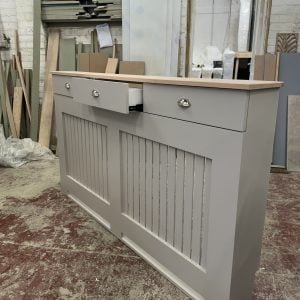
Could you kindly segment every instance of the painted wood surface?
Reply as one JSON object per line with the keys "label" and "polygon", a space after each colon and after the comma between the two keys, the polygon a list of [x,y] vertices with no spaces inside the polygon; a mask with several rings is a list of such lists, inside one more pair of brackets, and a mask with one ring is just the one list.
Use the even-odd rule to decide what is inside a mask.
{"label": "painted wood surface", "polygon": [[120,81],[142,83],[150,83],[170,85],[178,85],[189,86],[206,87],[226,89],[252,90],[261,89],[267,89],[278,88],[282,86],[282,82],[246,80],[233,80],[211,79],[184,78],[178,77],[154,76],[131,75],[121,74],[113,74],[82,72],[53,72],[53,74],[64,76],[77,77],[93,79],[100,79],[116,81]]}

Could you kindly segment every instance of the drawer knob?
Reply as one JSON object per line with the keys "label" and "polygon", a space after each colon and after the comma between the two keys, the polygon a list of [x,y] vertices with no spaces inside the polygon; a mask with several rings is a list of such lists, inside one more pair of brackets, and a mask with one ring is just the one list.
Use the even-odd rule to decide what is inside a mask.
{"label": "drawer knob", "polygon": [[191,106],[191,104],[190,100],[182,98],[183,99],[179,99],[177,102],[178,106],[185,108],[187,108]]}
{"label": "drawer knob", "polygon": [[92,92],[92,96],[96,98],[97,98],[101,95],[100,94],[97,90],[93,90]]}
{"label": "drawer knob", "polygon": [[65,88],[69,90],[71,87],[71,86],[69,83],[65,83]]}

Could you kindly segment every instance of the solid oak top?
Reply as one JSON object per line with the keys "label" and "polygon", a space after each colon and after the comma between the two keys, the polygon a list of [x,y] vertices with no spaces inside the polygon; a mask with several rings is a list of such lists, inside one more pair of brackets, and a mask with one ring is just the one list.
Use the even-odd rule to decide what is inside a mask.
{"label": "solid oak top", "polygon": [[112,80],[115,81],[135,83],[144,83],[163,84],[170,85],[187,86],[202,87],[219,88],[226,89],[249,90],[256,90],[263,89],[280,88],[283,83],[276,81],[267,81],[245,80],[234,80],[212,79],[188,78],[174,77],[152,76],[134,75],[118,74],[96,73],[86,72],[64,71],[56,71],[51,74],[63,76],[78,77],[92,79]]}

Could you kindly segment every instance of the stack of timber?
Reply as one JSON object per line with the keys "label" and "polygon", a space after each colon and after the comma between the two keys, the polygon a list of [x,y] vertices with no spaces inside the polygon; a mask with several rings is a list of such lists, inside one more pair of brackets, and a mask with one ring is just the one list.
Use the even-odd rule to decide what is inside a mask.
{"label": "stack of timber", "polygon": [[42,12],[42,20],[45,22],[71,22],[91,20],[94,21],[118,21],[122,19],[122,4],[121,0],[108,0],[104,1],[100,0],[97,1],[89,0],[65,1],[53,0],[42,0],[41,4]]}
{"label": "stack of timber", "polygon": [[76,15],[81,12],[83,11],[83,9],[79,1],[52,1],[46,0],[48,1],[42,1],[41,5],[42,7],[42,20],[48,22],[46,21],[65,20],[72,20],[77,19]]}
{"label": "stack of timber", "polygon": [[23,69],[21,58],[21,52],[19,48],[18,35],[16,31],[15,35],[16,43],[16,49],[15,54],[8,60],[3,61],[0,55],[0,122],[3,126],[5,137],[11,136],[15,138],[22,138],[29,137],[30,133],[31,117],[31,91],[32,69]]}

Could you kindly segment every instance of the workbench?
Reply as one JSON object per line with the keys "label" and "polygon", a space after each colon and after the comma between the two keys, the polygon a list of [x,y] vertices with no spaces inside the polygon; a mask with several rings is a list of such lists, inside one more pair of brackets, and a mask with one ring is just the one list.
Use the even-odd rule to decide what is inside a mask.
{"label": "workbench", "polygon": [[251,299],[254,276],[259,264],[264,219],[277,109],[279,82],[227,80],[212,80],[71,72],[53,72],[53,78],[59,154],[61,171],[61,187],[66,194],[99,221],[105,227],[194,299],[220,300],[224,299],[241,300]]}

